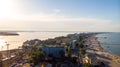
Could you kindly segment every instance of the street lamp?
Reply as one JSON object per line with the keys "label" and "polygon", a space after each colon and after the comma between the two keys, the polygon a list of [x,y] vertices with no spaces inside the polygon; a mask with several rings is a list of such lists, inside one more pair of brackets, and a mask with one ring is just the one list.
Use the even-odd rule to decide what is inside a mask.
{"label": "street lamp", "polygon": [[9,45],[11,45],[6,42],[7,50],[8,54],[7,52],[7,58],[9,58],[9,52],[10,54],[9,49]]}

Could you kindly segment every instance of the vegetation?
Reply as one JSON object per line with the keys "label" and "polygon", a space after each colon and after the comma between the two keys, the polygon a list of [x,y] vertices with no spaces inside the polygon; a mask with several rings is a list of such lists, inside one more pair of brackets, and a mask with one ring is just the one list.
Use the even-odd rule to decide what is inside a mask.
{"label": "vegetation", "polygon": [[86,52],[84,48],[80,48],[80,53],[81,55],[85,55]]}
{"label": "vegetation", "polygon": [[72,63],[77,63],[77,57],[72,57],[71,60]]}
{"label": "vegetation", "polygon": [[3,56],[2,58],[2,53],[0,51],[0,67],[2,67],[2,60]]}
{"label": "vegetation", "polygon": [[1,61],[3,57],[2,58],[2,53],[0,51],[0,61]]}
{"label": "vegetation", "polygon": [[43,52],[38,49],[35,49],[30,53],[29,54],[30,63],[33,63],[35,65],[40,63],[38,62],[41,62],[45,60],[45,56],[44,52]]}
{"label": "vegetation", "polygon": [[84,47],[83,43],[84,42],[79,40],[78,39],[77,44],[80,48],[83,48]]}
{"label": "vegetation", "polygon": [[[39,45],[41,42],[42,41],[38,39],[34,39],[32,40],[28,40],[24,42],[23,41],[23,45],[27,45],[25,44],[29,45],[27,44],[32,45]],[[37,42],[37,43],[36,44],[36,42]]]}
{"label": "vegetation", "polygon": [[85,67],[94,67],[89,63],[85,63],[84,66]]}
{"label": "vegetation", "polygon": [[70,46],[67,46],[66,50],[68,54],[68,57],[71,57],[71,54],[72,50]]}

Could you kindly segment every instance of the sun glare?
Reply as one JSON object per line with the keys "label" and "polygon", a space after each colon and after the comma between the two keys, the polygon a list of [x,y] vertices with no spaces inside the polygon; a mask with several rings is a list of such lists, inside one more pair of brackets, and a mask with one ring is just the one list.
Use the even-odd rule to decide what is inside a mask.
{"label": "sun glare", "polygon": [[16,9],[15,3],[16,5],[15,0],[0,0],[0,18],[5,18],[11,16],[13,13],[14,15],[14,13]]}
{"label": "sun glare", "polygon": [[0,40],[0,47],[4,45],[5,45],[5,41],[1,39]]}

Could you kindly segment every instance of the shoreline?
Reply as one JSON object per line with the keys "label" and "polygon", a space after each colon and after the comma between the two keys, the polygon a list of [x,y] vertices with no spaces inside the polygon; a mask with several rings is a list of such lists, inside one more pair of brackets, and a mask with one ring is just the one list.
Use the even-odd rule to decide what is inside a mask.
{"label": "shoreline", "polygon": [[96,58],[101,61],[107,64],[109,66],[107,67],[111,66],[109,67],[115,67],[120,66],[120,56],[109,52],[104,49],[101,45],[96,36],[97,35],[92,35],[88,40],[88,44],[91,44],[88,46],[91,50],[92,47],[93,51],[90,52],[96,53],[95,54]]}
{"label": "shoreline", "polygon": [[101,45],[102,45],[98,39],[99,38],[95,36],[97,35],[94,36],[96,40],[98,43],[100,50],[106,53],[112,54],[111,55],[119,58],[120,60],[120,56],[111,52],[108,51],[104,49]]}

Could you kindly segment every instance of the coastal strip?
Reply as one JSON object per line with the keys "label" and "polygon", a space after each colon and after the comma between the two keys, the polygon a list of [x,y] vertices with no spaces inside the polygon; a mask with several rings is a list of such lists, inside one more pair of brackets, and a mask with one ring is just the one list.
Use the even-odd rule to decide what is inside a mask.
{"label": "coastal strip", "polygon": [[[10,58],[16,58],[17,62],[14,59],[16,65],[18,65],[25,62],[25,63],[30,64],[32,64],[27,61],[26,63],[26,59],[30,60],[31,57],[29,55],[33,52],[38,51],[38,52],[41,51],[41,52],[45,50],[46,48],[50,48],[51,51],[54,51],[53,49],[57,50],[57,49],[62,47],[64,52],[65,51],[66,51],[66,54],[63,54],[64,56],[60,58],[67,58],[65,59],[59,60],[59,62],[64,61],[72,62],[70,59],[69,61],[70,57],[72,57],[70,58],[76,57],[76,59],[80,59],[75,62],[79,64],[78,65],[77,67],[81,64],[81,66],[83,66],[87,63],[94,66],[97,65],[101,67],[101,62],[102,62],[104,66],[105,63],[105,67],[116,67],[120,66],[120,59],[119,59],[120,57],[111,53],[110,53],[103,49],[101,45],[96,36],[96,35],[100,33],[90,33],[86,34],[85,33],[81,34],[69,34],[68,36],[64,37],[65,36],[59,37],[58,37],[51,39],[43,40],[43,41],[38,39],[30,40],[30,41],[28,40],[23,43],[22,50],[19,48],[17,48],[21,50],[20,51],[18,50],[9,51],[2,52],[0,53],[5,53],[5,52],[7,53],[6,55],[4,54],[7,58],[8,54],[7,56],[8,52],[11,54],[14,54],[14,56],[11,55]],[[66,50],[64,50],[64,48],[67,49],[65,48],[69,49],[68,51]],[[29,57],[24,58],[25,56],[28,55]],[[12,59],[10,59],[5,60],[8,61]],[[4,59],[3,62],[4,63],[6,63]],[[17,61],[23,61],[20,63]],[[46,53],[46,57],[47,58],[48,58],[47,55]],[[46,58],[45,60],[44,58],[44,62],[46,61]],[[52,62],[47,62],[47,63],[51,63]],[[39,63],[43,63],[43,62],[39,62]],[[19,59],[22,58],[23,58],[25,59]],[[41,48],[41,50],[38,49]],[[54,55],[55,52],[53,52]],[[19,52],[20,54],[20,55],[18,54]],[[14,63],[11,64],[14,65]],[[39,50],[34,50],[37,49]],[[45,57],[44,55],[41,56],[44,56]],[[53,62],[55,61],[51,61]],[[35,60],[36,62],[36,59]]]}
{"label": "coastal strip", "polygon": [[96,35],[97,34],[93,35],[87,39],[88,48],[89,48],[91,49],[87,49],[87,51],[95,54],[95,55],[98,60],[103,62],[107,64],[108,66],[112,67],[116,67],[120,66],[120,56],[114,54],[107,51],[103,49],[101,45],[96,36]]}

